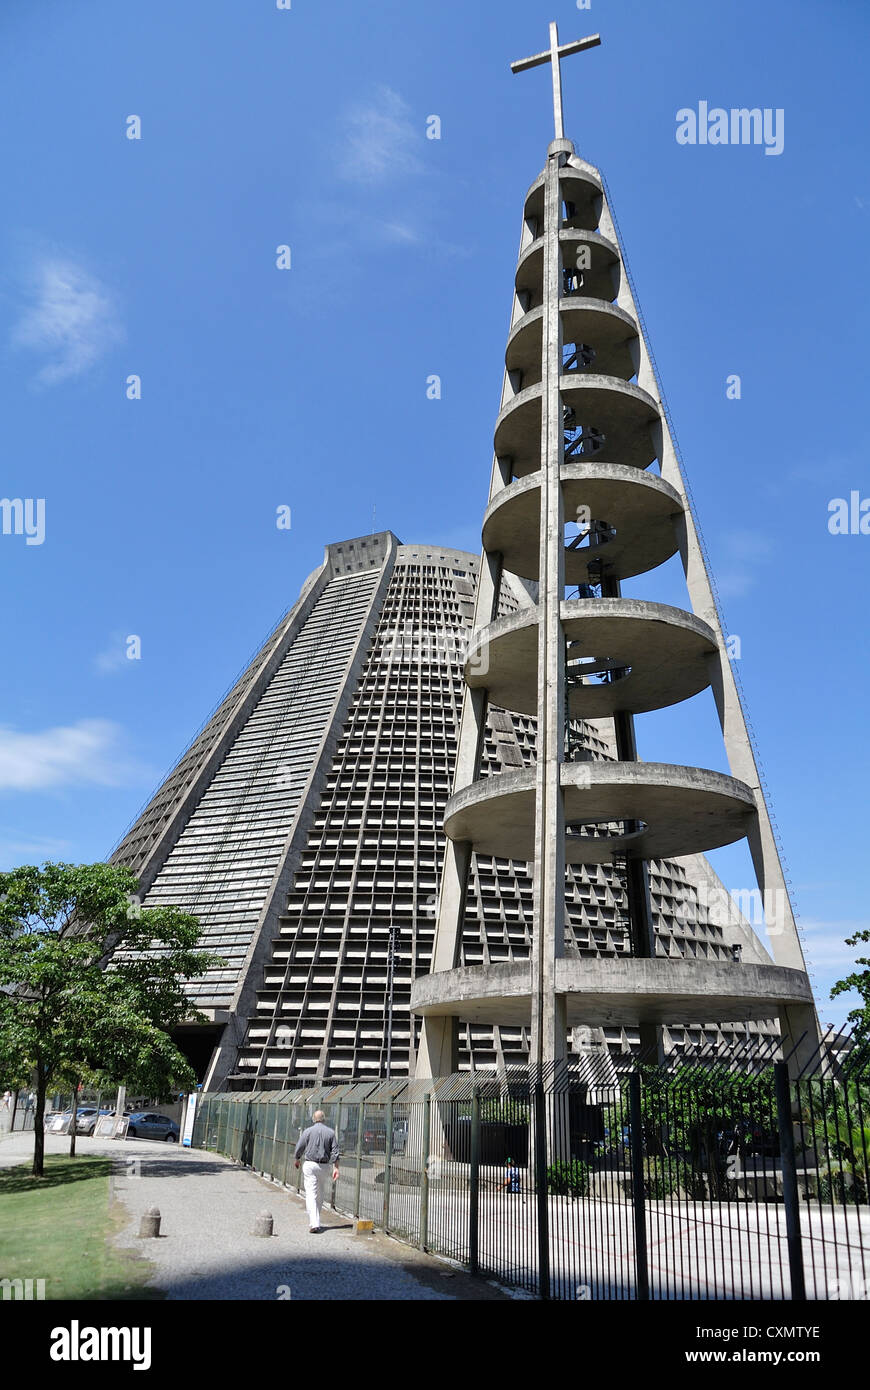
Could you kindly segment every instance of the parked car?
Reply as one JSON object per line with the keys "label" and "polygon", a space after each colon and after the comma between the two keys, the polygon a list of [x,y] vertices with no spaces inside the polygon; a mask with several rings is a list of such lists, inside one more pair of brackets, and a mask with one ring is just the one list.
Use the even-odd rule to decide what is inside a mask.
{"label": "parked car", "polygon": [[[369,1117],[363,1120],[361,1149],[363,1153],[386,1152],[386,1120],[382,1117]],[[393,1124],[393,1154],[402,1154],[405,1150],[408,1138],[408,1120],[399,1118]],[[342,1151],[346,1154],[355,1152],[357,1144],[357,1131],[356,1126],[353,1122],[343,1130],[340,1139]]]}
{"label": "parked car", "polygon": [[127,1132],[127,1137],[134,1137],[156,1139],[172,1142],[178,1141],[180,1132],[178,1124],[169,1117],[155,1112],[138,1111],[130,1114]]}
{"label": "parked car", "polygon": [[83,1108],[77,1112],[76,1129],[77,1134],[93,1135],[98,1118],[115,1113],[111,1108],[100,1108],[99,1114],[95,1108]]}
{"label": "parked car", "polygon": [[[68,1127],[72,1120],[72,1111],[68,1109],[64,1111],[58,1111],[44,1112],[44,1128],[59,1131],[63,1129],[64,1123]],[[76,1133],[82,1133],[82,1124],[88,1119],[97,1115],[96,1107],[78,1107],[76,1113]]]}
{"label": "parked car", "polygon": [[393,1150],[394,1154],[400,1154],[404,1153],[407,1145],[409,1133],[409,1121],[406,1119],[401,1119],[394,1122],[393,1133]]}

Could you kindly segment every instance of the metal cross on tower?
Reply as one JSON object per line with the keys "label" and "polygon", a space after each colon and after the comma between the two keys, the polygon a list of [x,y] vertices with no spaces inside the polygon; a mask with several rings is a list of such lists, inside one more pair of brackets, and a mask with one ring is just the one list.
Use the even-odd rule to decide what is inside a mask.
{"label": "metal cross on tower", "polygon": [[526,59],[516,61],[511,64],[511,69],[515,74],[550,61],[552,72],[555,133],[556,140],[564,139],[564,134],[560,63],[562,58],[601,44],[600,35],[596,34],[559,47],[557,23],[551,22],[549,27],[550,31],[550,46],[549,50]]}

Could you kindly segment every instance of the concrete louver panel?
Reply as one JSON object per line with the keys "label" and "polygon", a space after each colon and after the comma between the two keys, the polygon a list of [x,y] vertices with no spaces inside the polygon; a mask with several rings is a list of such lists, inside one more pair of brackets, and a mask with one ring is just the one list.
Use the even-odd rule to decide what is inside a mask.
{"label": "concrete louver panel", "polygon": [[352,584],[333,578],[192,814],[145,898],[146,907],[172,902],[198,915],[203,929],[203,946],[226,959],[226,967],[188,984],[192,999],[214,1007],[229,1006],[262,907],[344,677],[345,667],[374,589],[376,575],[356,576]]}
{"label": "concrete louver panel", "polygon": [[221,702],[218,708],[124,836],[112,855],[112,861],[131,865],[146,887],[153,876],[153,864],[163,862],[162,848],[173,822],[195,792],[203,774],[208,775],[210,762],[217,756],[262,677],[279,657],[292,629],[294,613],[304,605],[305,597],[303,593],[293,613],[282,618],[262,648]]}
{"label": "concrete louver panel", "polygon": [[[215,728],[230,730],[218,750],[201,785],[173,805],[164,786],[141,818],[149,827],[157,819],[153,807],[166,808],[165,821],[176,821],[176,832],[169,842],[164,821],[164,852],[156,865],[151,857],[144,901],[146,907],[173,904],[197,914],[202,928],[201,945],[221,957],[223,963],[187,985],[192,1002],[214,1012],[229,1008],[237,992],[241,977],[303,796],[346,682],[348,666],[363,630],[381,574],[380,566],[337,576],[325,565],[303,589],[301,623],[284,625],[282,645],[275,651],[268,645],[252,667],[255,674],[232,693]],[[137,839],[136,826],[112,857],[125,863]],[[180,785],[177,771],[168,778],[169,789]]]}

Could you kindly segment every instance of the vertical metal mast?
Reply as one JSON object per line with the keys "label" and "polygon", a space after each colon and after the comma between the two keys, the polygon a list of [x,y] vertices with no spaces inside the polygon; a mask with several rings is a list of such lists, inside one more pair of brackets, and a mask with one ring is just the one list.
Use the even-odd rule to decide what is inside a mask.
{"label": "vertical metal mast", "polygon": [[565,866],[565,816],[561,780],[566,710],[565,641],[561,621],[561,603],[565,588],[564,511],[561,478],[564,444],[560,381],[562,370],[562,337],[560,317],[562,203],[559,174],[574,146],[564,139],[560,58],[600,43],[598,34],[559,48],[557,24],[550,23],[550,50],[511,65],[515,73],[549,61],[552,69],[555,139],[548,151],[544,196],[544,246],[541,419],[541,484],[539,582],[537,757],[534,904],[530,1061],[537,1066],[564,1058],[567,1042],[566,1000],[556,992],[556,960],[564,954]]}

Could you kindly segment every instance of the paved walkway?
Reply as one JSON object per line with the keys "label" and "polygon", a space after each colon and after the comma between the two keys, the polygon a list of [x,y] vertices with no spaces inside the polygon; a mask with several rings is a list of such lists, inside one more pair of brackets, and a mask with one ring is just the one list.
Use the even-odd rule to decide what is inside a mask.
{"label": "paved walkway", "polygon": [[[323,1218],[328,1227],[320,1234],[311,1236],[302,1199],[213,1154],[161,1142],[135,1139],[118,1142],[80,1137],[76,1143],[79,1154],[104,1153],[116,1159],[111,1187],[128,1220],[116,1241],[149,1259],[156,1268],[148,1284],[175,1300],[278,1300],[475,1301],[504,1299],[508,1292],[448,1268],[443,1263],[381,1235],[355,1236],[350,1221],[327,1210]],[[0,1141],[0,1168],[26,1162],[32,1154],[33,1135],[15,1133]],[[137,1236],[141,1214],[156,1205],[162,1216],[160,1240],[140,1240]],[[255,1217],[265,1209],[273,1213],[275,1234],[269,1239],[251,1236]],[[69,1137],[46,1135],[46,1153],[67,1152]]]}

